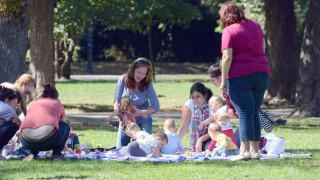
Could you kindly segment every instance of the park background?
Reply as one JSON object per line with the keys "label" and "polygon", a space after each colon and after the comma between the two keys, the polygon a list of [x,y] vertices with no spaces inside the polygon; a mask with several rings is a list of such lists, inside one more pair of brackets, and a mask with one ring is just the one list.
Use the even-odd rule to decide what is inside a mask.
{"label": "park background", "polygon": [[[222,27],[218,22],[219,18],[218,12],[223,0],[56,0],[1,0],[0,5],[0,82],[8,81],[12,82],[23,73],[30,73],[35,77],[38,86],[46,81],[55,84],[60,93],[60,98],[68,113],[111,112],[116,80],[95,80],[85,81],[74,79],[75,75],[119,75],[125,73],[129,64],[139,56],[150,58],[155,69],[155,85],[161,105],[161,112],[179,111],[189,96],[189,89],[194,82],[202,82],[217,94],[221,92],[209,84],[206,74],[207,67],[221,58],[220,48]],[[156,179],[191,179],[200,178],[237,179],[319,179],[319,142],[320,116],[319,71],[320,43],[318,35],[320,31],[320,16],[318,12],[320,5],[319,0],[237,0],[236,3],[244,10],[246,17],[254,19],[260,23],[264,31],[267,47],[266,51],[272,72],[264,104],[265,108],[289,108],[293,111],[286,117],[281,117],[288,120],[286,125],[277,127],[273,132],[280,137],[284,137],[287,144],[286,151],[294,153],[312,153],[313,157],[276,159],[253,162],[232,162],[220,161],[186,162],[175,164],[124,162],[79,161],[55,162],[44,160],[27,163],[13,160],[0,163],[0,176],[5,179],[49,178],[56,179],[133,178]],[[90,141],[94,146],[114,147],[117,129],[110,125],[96,125],[88,121],[74,126],[74,131],[80,134],[80,142]],[[155,121],[153,132],[161,131],[163,121]],[[187,134],[182,143],[187,147]],[[174,75],[165,77],[156,75],[169,74]],[[237,127],[237,120],[232,124]]]}

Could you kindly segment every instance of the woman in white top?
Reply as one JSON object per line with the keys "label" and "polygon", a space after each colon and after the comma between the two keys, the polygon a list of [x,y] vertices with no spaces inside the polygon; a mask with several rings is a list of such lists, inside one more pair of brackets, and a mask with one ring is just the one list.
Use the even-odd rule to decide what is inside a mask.
{"label": "woman in white top", "polygon": [[190,135],[189,136],[189,145],[191,150],[194,151],[202,151],[202,141],[201,144],[197,143],[198,139],[202,136],[208,133],[208,128],[207,126],[202,129],[203,130],[198,129],[199,124],[208,118],[211,114],[210,108],[208,104],[208,100],[210,99],[212,95],[212,91],[204,86],[204,84],[198,82],[194,84],[193,85],[190,90],[190,95],[191,99],[188,100],[185,104],[182,111],[181,124],[179,128],[177,133],[181,139],[183,138],[189,128]]}

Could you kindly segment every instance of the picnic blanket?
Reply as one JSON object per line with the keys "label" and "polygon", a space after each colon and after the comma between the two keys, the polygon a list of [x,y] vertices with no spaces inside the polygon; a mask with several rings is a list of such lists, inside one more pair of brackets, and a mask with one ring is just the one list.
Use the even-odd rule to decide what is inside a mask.
{"label": "picnic blanket", "polygon": [[[218,156],[211,157],[203,155],[203,153],[191,152],[185,152],[177,153],[170,155],[163,155],[163,157],[159,158],[157,158],[152,154],[146,157],[142,157],[126,156],[125,151],[126,146],[121,148],[108,150],[109,151],[103,152],[98,151],[92,152],[88,152],[82,151],[81,156],[76,155],[75,153],[73,154],[65,154],[64,156],[69,159],[84,159],[93,160],[116,161],[132,161],[155,162],[165,162],[167,163],[172,162],[177,163],[186,160],[196,161],[213,160],[231,160],[233,156],[224,157]],[[276,155],[271,155],[261,154],[261,160],[266,159],[270,159],[290,157],[307,157],[312,155],[310,154],[300,154],[286,153],[282,153],[284,154]],[[45,158],[50,157],[50,156],[43,154],[45,153],[40,152],[38,155],[39,158]]]}

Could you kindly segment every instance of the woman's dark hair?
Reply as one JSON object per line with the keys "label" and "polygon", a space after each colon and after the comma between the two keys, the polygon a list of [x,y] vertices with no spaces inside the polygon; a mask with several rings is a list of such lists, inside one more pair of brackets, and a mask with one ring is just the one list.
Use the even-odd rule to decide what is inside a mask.
{"label": "woman's dark hair", "polygon": [[10,101],[14,99],[17,99],[19,103],[21,96],[20,98],[20,94],[10,89],[6,88],[2,86],[0,86],[0,101],[3,101],[4,103],[5,99],[8,99]]}
{"label": "woman's dark hair", "polygon": [[200,93],[204,96],[205,96],[206,100],[206,102],[208,102],[210,98],[211,98],[213,94],[211,90],[209,88],[205,87],[205,85],[199,82],[197,82],[193,84],[190,90],[190,99],[191,97],[193,92],[196,91]]}
{"label": "woman's dark hair", "polygon": [[136,85],[134,77],[134,70],[140,67],[146,67],[148,70],[146,76],[139,84],[139,85],[138,89],[142,92],[143,92],[147,89],[148,89],[149,84],[152,82],[153,74],[153,69],[150,61],[146,58],[141,57],[137,59],[132,63],[131,63],[127,72],[127,74],[125,78],[125,82],[128,88],[133,89],[134,89]]}
{"label": "woman's dark hair", "polygon": [[221,61],[217,62],[209,67],[208,71],[208,75],[211,77],[217,77],[221,76],[220,62]]}
{"label": "woman's dark hair", "polygon": [[41,86],[41,87],[37,92],[34,98],[34,100],[37,100],[43,98],[48,98],[57,99],[59,96],[59,94],[55,87],[50,83],[46,83]]}
{"label": "woman's dark hair", "polygon": [[234,3],[230,1],[226,2],[225,2],[220,9],[219,13],[220,15],[220,21],[221,21],[223,26],[226,27],[233,24],[238,23],[245,23],[247,20],[243,11]]}

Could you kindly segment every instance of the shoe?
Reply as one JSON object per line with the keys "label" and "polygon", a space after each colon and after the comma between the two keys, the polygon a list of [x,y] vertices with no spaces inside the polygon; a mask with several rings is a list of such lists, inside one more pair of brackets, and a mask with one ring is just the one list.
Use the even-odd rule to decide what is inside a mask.
{"label": "shoe", "polygon": [[251,154],[251,160],[260,160],[260,154],[258,153],[253,153],[255,154]]}
{"label": "shoe", "polygon": [[7,160],[7,159],[0,154],[0,160]]}
{"label": "shoe", "polygon": [[244,152],[246,153],[240,154],[232,159],[230,160],[233,161],[247,161],[251,159],[251,156],[249,152]]}
{"label": "shoe", "polygon": [[62,160],[64,161],[69,159],[65,158],[62,154],[60,155],[54,155],[53,154],[52,159],[57,161]]}
{"label": "shoe", "polygon": [[26,161],[32,161],[37,159],[37,156],[35,156],[31,154],[32,155],[29,155],[23,159],[21,160]]}

